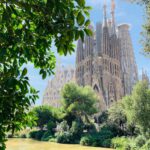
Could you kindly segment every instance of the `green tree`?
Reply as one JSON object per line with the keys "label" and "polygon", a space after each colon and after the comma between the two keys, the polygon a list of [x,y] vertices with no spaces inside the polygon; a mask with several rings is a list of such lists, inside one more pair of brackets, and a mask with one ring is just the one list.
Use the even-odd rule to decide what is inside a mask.
{"label": "green tree", "polygon": [[127,121],[134,124],[139,128],[141,132],[145,134],[147,132],[148,134],[150,127],[150,108],[150,91],[148,83],[146,81],[142,81],[138,83],[134,88],[131,96],[127,96],[127,97],[123,99],[123,103],[125,108],[125,113],[127,117]]}
{"label": "green tree", "polygon": [[127,123],[126,115],[125,115],[123,106],[121,102],[121,101],[116,103],[109,109],[108,113],[109,117],[108,118],[111,124],[113,124],[119,128],[119,129],[124,131],[126,127],[126,121]]}
{"label": "green tree", "polygon": [[95,122],[99,124],[102,124],[107,122],[108,120],[108,111],[105,111],[101,112],[97,115],[94,117]]}
{"label": "green tree", "polygon": [[108,113],[108,117],[107,124],[111,126],[114,126],[117,130],[118,131],[117,134],[120,135],[127,135],[134,136],[135,134],[135,129],[136,129],[134,124],[133,122],[131,123],[127,123],[127,117],[125,111],[125,107],[123,101],[124,103],[124,99],[128,98],[129,96],[125,97],[124,96],[123,100],[120,101],[114,104],[113,105],[110,109],[109,107]]}
{"label": "green tree", "polygon": [[52,122],[56,123],[57,120],[58,119],[54,118],[53,114],[53,110],[51,109],[54,109],[48,106],[38,106],[34,108],[33,107],[32,113],[35,117],[36,126],[40,128],[40,130],[44,130],[42,129],[48,125],[49,122],[49,125],[51,121]]}
{"label": "green tree", "polygon": [[84,87],[80,87],[77,85],[73,83],[70,83],[65,85],[62,91],[63,101],[62,100],[63,108],[66,114],[71,114],[69,115],[75,116],[75,118],[79,120],[82,119],[82,121],[87,122],[89,122],[89,117],[93,115],[97,112],[96,105],[97,100],[98,102],[98,98],[94,91],[89,87],[88,86]]}
{"label": "green tree", "polygon": [[25,67],[27,63],[32,63],[34,67],[39,69],[39,73],[44,79],[47,75],[51,75],[55,66],[55,56],[52,50],[52,42],[56,46],[58,54],[66,54],[74,52],[74,47],[73,42],[79,38],[84,39],[84,34],[92,35],[92,34],[88,27],[90,21],[86,18],[90,15],[88,11],[90,8],[85,6],[85,0],[66,0],[62,1],[56,0],[32,0],[28,1],[22,0],[1,0],[0,3],[0,148],[5,150],[4,140],[5,142],[5,135],[6,131],[11,131],[16,123],[19,130],[22,120],[27,114],[27,110],[32,103],[38,98],[37,91],[32,88],[29,83],[28,72],[27,68]]}

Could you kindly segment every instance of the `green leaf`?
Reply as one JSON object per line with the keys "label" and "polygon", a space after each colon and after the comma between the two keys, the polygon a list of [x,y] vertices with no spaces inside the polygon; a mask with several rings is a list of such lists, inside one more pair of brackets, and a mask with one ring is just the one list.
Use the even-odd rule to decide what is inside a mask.
{"label": "green leaf", "polygon": [[43,79],[45,79],[47,75],[45,71],[43,71],[42,78]]}
{"label": "green leaf", "polygon": [[75,1],[79,4],[78,5],[82,7],[85,6],[85,0],[77,0]]}
{"label": "green leaf", "polygon": [[85,9],[90,10],[92,10],[92,7],[90,6],[86,6]]}
{"label": "green leaf", "polygon": [[43,71],[43,69],[41,69],[39,73],[41,75]]}
{"label": "green leaf", "polygon": [[25,76],[27,73],[27,68],[24,68],[22,72],[22,75],[20,76]]}
{"label": "green leaf", "polygon": [[88,27],[90,24],[91,23],[90,20],[88,20],[84,23],[86,24],[84,25]]}
{"label": "green leaf", "polygon": [[47,1],[48,0],[43,0],[46,5]]}
{"label": "green leaf", "polygon": [[84,41],[84,33],[81,29],[81,31],[79,31],[81,40]]}
{"label": "green leaf", "polygon": [[83,25],[85,20],[85,19],[82,13],[80,12],[79,11],[77,18],[77,22],[79,25]]}
{"label": "green leaf", "polygon": [[75,40],[78,40],[80,36],[80,35],[79,31],[76,31],[75,34]]}
{"label": "green leaf", "polygon": [[84,13],[85,13],[87,17],[90,17],[90,15],[89,11],[85,10],[84,9]]}
{"label": "green leaf", "polygon": [[86,35],[91,36],[93,35],[93,32],[89,29],[84,29],[84,30],[86,34]]}
{"label": "green leaf", "polygon": [[24,26],[20,23],[17,28],[20,29],[24,28],[22,27]]}
{"label": "green leaf", "polygon": [[10,16],[14,19],[17,17],[15,16],[17,15],[13,14]]}
{"label": "green leaf", "polygon": [[76,10],[74,10],[73,13],[73,15],[77,17],[77,16],[79,12]]}

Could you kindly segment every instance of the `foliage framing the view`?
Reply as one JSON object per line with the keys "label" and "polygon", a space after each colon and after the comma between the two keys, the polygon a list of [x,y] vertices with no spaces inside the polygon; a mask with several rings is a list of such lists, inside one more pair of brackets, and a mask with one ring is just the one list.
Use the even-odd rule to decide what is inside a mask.
{"label": "foliage framing the view", "polygon": [[74,47],[73,42],[79,38],[84,39],[84,34],[92,35],[92,33],[88,28],[90,21],[86,19],[89,15],[89,11],[90,7],[85,7],[85,0],[32,0],[28,1],[24,0],[1,0],[0,3],[0,148],[5,150],[5,133],[11,130],[20,129],[23,125],[22,121],[26,122],[26,111],[33,101],[33,104],[37,98],[37,91],[32,88],[29,83],[29,79],[27,73],[28,71],[24,64],[33,63],[35,68],[39,68],[39,74],[41,74],[44,80],[47,75],[51,75],[55,66],[55,62],[56,62],[54,54],[52,51],[52,42],[56,47],[58,53],[66,55],[74,51]]}
{"label": "foliage framing the view", "polygon": [[128,0],[126,1],[135,2],[139,4],[144,6],[146,15],[146,21],[144,25],[143,24],[143,29],[144,29],[142,33],[142,37],[143,37],[142,41],[144,48],[145,55],[146,53],[149,57],[150,55],[150,1],[148,0]]}

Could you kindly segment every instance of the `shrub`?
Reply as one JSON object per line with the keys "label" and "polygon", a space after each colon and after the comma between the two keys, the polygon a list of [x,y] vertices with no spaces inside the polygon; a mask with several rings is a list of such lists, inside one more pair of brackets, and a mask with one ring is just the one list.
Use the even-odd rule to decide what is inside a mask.
{"label": "shrub", "polygon": [[141,147],[146,143],[146,140],[144,136],[140,135],[135,139],[135,142],[136,146],[140,148]]}
{"label": "shrub", "polygon": [[37,132],[35,138],[37,140],[41,140],[42,136],[44,135],[45,131],[41,131],[41,130]]}
{"label": "shrub", "polygon": [[113,139],[112,138],[112,143],[113,147],[119,150],[139,150],[140,148],[136,146],[135,140],[136,139],[132,138],[118,137]]}
{"label": "shrub", "polygon": [[56,128],[56,123],[52,121],[49,121],[47,125],[47,127],[48,131],[50,131],[53,135],[54,133],[54,128]]}
{"label": "shrub", "polygon": [[60,133],[69,131],[69,127],[67,123],[67,121],[65,121],[61,122],[61,123],[57,125],[57,133],[59,134]]}
{"label": "shrub", "polygon": [[22,134],[21,133],[20,138],[27,138],[27,135],[26,134]]}
{"label": "shrub", "polygon": [[100,132],[104,133],[109,131],[110,132],[111,132],[113,137],[120,136],[124,135],[123,134],[122,130],[119,129],[116,125],[110,124],[105,124],[107,125],[104,125],[100,128]]}
{"label": "shrub", "polygon": [[42,136],[44,135],[45,131],[44,131],[38,130],[40,131],[33,131],[29,133],[29,137],[37,140],[41,140]]}
{"label": "shrub", "polygon": [[101,138],[106,139],[112,139],[114,137],[114,133],[113,135],[112,131],[108,130],[103,130],[105,129],[101,130],[98,134]]}
{"label": "shrub", "polygon": [[89,134],[88,136],[85,136],[81,138],[80,143],[82,145],[86,146],[90,146],[94,143],[92,138]]}
{"label": "shrub", "polygon": [[107,148],[111,147],[111,139],[107,139],[102,142],[102,147],[107,147]]}
{"label": "shrub", "polygon": [[55,134],[56,136],[57,142],[60,143],[70,143],[74,144],[79,143],[81,136],[83,132],[83,125],[80,125],[82,124],[76,121],[72,122],[72,125],[70,129],[69,126],[66,121],[64,121],[62,122],[58,125],[57,126],[57,133]]}
{"label": "shrub", "polygon": [[29,137],[35,139],[36,135],[38,131],[32,131],[29,133]]}
{"label": "shrub", "polygon": [[104,130],[100,132],[96,132],[85,136],[81,138],[80,143],[82,145],[89,146],[91,146],[100,147],[98,146],[103,147],[111,147],[111,138],[113,137],[113,133],[110,131],[104,131]]}
{"label": "shrub", "polygon": [[46,131],[43,135],[41,139],[41,141],[48,141],[53,137],[51,131]]}
{"label": "shrub", "polygon": [[83,125],[80,123],[76,121],[72,122],[72,125],[69,131],[71,131],[69,132],[73,135],[74,139],[79,140],[81,137],[83,133]]}
{"label": "shrub", "polygon": [[143,147],[139,150],[150,150],[150,141],[149,139],[144,146],[141,146]]}
{"label": "shrub", "polygon": [[68,144],[73,143],[73,138],[72,134],[68,132],[63,132],[65,133],[59,133],[57,136],[57,143],[61,143]]}
{"label": "shrub", "polygon": [[53,114],[52,111],[52,107],[48,106],[36,106],[38,107],[34,107],[32,111],[31,111],[35,117],[37,119],[35,119],[37,127],[41,129],[39,130],[43,130],[46,125],[47,125],[50,120],[54,120]]}
{"label": "shrub", "polygon": [[56,144],[57,140],[55,137],[53,137],[48,140],[51,142],[55,142]]}
{"label": "shrub", "polygon": [[[126,150],[128,143],[129,145],[129,140],[127,138],[123,137],[118,137],[113,139],[112,140],[112,144],[115,149],[124,150]],[[126,147],[126,148],[125,149],[125,147]]]}
{"label": "shrub", "polygon": [[101,137],[98,136],[100,135],[94,134],[96,135],[92,134],[94,135],[88,135],[81,138],[80,143],[81,145],[88,146],[93,146],[97,147],[98,146],[102,146],[103,139],[102,141]]}
{"label": "shrub", "polygon": [[13,138],[13,135],[12,134],[8,134],[7,137],[9,138]]}
{"label": "shrub", "polygon": [[119,137],[113,139],[112,142],[113,147],[119,150],[149,150],[150,148],[150,140],[146,142],[146,138],[143,136],[141,135],[135,138],[131,138]]}

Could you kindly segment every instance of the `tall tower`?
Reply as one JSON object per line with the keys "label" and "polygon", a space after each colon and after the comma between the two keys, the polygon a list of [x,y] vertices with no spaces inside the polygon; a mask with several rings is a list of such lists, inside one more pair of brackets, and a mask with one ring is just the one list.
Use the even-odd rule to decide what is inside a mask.
{"label": "tall tower", "polygon": [[[92,78],[93,70],[92,66],[94,50],[94,43],[95,45],[94,35],[92,36],[85,36],[84,43],[83,43],[80,38],[80,40],[78,40],[77,48],[76,65],[76,80],[78,84],[82,86],[89,85],[91,86],[92,84]],[[89,27],[94,33],[94,27],[91,25],[89,25]]]}
{"label": "tall tower", "polygon": [[[103,70],[103,80],[105,100],[107,107],[110,107],[113,102],[118,100],[121,98],[122,94],[122,89],[121,74],[120,57],[120,53],[121,49],[119,44],[119,40],[116,33],[116,30],[115,25],[116,27],[115,20],[115,1],[113,0],[111,2],[111,21],[109,24],[105,23],[103,27],[103,40],[102,44],[103,52],[102,56],[103,60],[103,66],[102,64]],[[104,5],[104,13],[106,16],[106,5]],[[107,17],[107,16],[104,17],[106,23]]]}
{"label": "tall tower", "polygon": [[84,63],[83,65],[84,57],[84,50],[83,43],[81,39],[79,39],[77,45],[76,60],[76,74],[75,72],[76,76],[76,81],[78,84],[79,85],[84,85]]}
{"label": "tall tower", "polygon": [[95,53],[99,56],[101,56],[102,52],[102,45],[101,47],[102,43],[102,23],[98,22],[96,25],[96,52]]}
{"label": "tall tower", "polygon": [[[91,87],[92,83],[92,78],[93,70],[92,66],[94,50],[94,45],[95,41],[94,39],[94,35],[92,36],[85,36],[85,41],[84,45],[85,43],[84,56],[84,85],[90,85]],[[94,28],[91,24],[89,27],[89,29],[93,31],[94,34]]]}
{"label": "tall tower", "polygon": [[131,37],[129,31],[129,25],[127,24],[122,24],[118,26],[118,36],[120,40],[121,48],[121,65],[122,79],[124,91],[124,95],[128,95],[131,94],[133,87],[136,83],[138,80],[138,73],[135,59],[134,54],[134,52],[132,44]]}
{"label": "tall tower", "polygon": [[104,7],[103,5],[104,13],[104,19],[103,23],[104,21],[103,26],[103,30],[102,35],[103,33],[102,38],[103,36],[102,43],[102,53],[106,55],[108,55],[109,48],[108,44],[109,46],[109,31],[107,21],[107,9],[106,0],[105,0]]}

